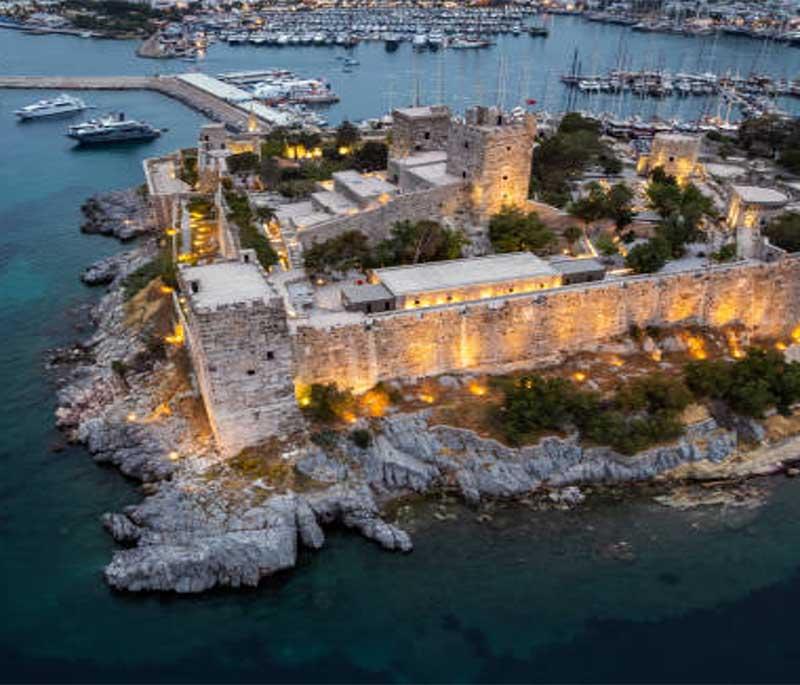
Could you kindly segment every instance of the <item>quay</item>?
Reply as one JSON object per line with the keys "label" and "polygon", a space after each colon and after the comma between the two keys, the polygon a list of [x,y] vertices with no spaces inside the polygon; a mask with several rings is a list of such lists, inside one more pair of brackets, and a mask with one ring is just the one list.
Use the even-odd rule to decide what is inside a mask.
{"label": "quay", "polygon": [[174,76],[0,76],[0,89],[96,90],[151,90],[179,101],[213,120],[224,124],[233,131],[238,132],[252,129],[254,124],[260,130],[268,130],[273,127],[288,124],[285,113],[257,102],[244,91],[235,94],[228,85],[211,77],[194,74],[183,74]]}

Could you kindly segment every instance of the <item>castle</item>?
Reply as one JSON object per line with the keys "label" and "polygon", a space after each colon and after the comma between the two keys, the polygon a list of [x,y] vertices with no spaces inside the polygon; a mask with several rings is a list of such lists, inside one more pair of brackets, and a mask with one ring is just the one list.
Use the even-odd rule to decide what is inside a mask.
{"label": "castle", "polygon": [[468,110],[463,118],[454,117],[446,106],[427,106],[395,110],[389,161],[387,172],[362,174],[352,171],[335,172],[331,180],[321,182],[309,199],[279,207],[277,216],[288,264],[301,266],[303,249],[349,231],[361,231],[372,241],[385,239],[397,221],[433,219],[461,227],[482,226],[502,205],[526,207],[536,131],[535,117],[527,113],[511,115],[493,107],[475,107]]}
{"label": "castle", "polygon": [[[770,264],[757,257],[731,264],[638,277],[608,275],[595,259],[542,259],[529,253],[515,253],[375,270],[356,281],[320,285],[309,282],[304,270],[289,268],[266,275],[250,250],[240,250],[220,210],[220,239],[226,257],[202,266],[181,266],[175,303],[207,413],[220,450],[229,455],[275,436],[287,436],[305,428],[299,407],[310,384],[327,382],[362,393],[381,381],[465,372],[499,372],[555,363],[576,352],[592,350],[636,326],[735,326],[753,336],[783,336],[800,320],[800,259],[783,254]],[[396,111],[391,154],[386,174],[340,173],[306,201],[282,206],[278,212],[283,241],[294,240],[299,247],[356,228],[375,241],[386,234],[396,220],[429,218],[455,222],[484,222],[504,205],[526,205],[535,126],[531,116],[511,117],[493,108],[473,108],[460,120],[443,107],[418,107]]]}

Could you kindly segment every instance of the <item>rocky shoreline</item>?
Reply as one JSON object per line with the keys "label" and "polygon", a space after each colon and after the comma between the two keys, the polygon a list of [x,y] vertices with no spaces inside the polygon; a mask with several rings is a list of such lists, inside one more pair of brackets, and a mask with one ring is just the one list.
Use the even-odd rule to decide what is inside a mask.
{"label": "rocky shoreline", "polygon": [[[106,283],[110,288],[91,314],[97,330],[87,341],[53,354],[49,364],[60,376],[56,422],[71,441],[83,443],[96,461],[114,464],[123,474],[142,482],[143,502],[103,516],[103,525],[121,546],[104,570],[107,583],[118,590],[200,592],[216,587],[254,586],[266,576],[295,566],[300,548],[319,549],[325,545],[325,528],[336,525],[352,529],[388,550],[412,551],[411,535],[385,513],[404,497],[449,492],[476,508],[491,500],[542,497],[544,502],[560,508],[578,505],[584,497],[579,487],[649,481],[671,482],[736,480],[782,470],[800,454],[800,438],[791,438],[781,447],[740,448],[740,441],[764,440],[757,424],[710,417],[690,425],[681,440],[627,458],[605,447],[582,447],[575,436],[543,438],[538,444],[515,449],[462,428],[432,424],[430,409],[362,421],[356,426],[370,432],[369,445],[360,448],[346,434],[327,432],[313,441],[297,435],[270,446],[272,457],[242,455],[225,461],[215,452],[184,351],[157,345],[159,312],[171,304],[154,286],[139,294],[133,308],[125,304],[122,283],[124,276],[153,257],[156,247],[153,238],[91,270],[105,275],[88,280]],[[722,499],[708,494],[706,503],[719,504]]]}

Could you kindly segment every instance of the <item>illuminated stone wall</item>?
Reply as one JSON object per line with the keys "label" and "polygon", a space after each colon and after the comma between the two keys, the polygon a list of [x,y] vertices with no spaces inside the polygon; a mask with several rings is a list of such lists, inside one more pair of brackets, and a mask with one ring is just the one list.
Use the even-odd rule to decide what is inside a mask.
{"label": "illuminated stone wall", "polygon": [[463,286],[456,289],[447,289],[436,291],[429,291],[399,296],[396,300],[396,309],[418,309],[428,307],[501,297],[516,293],[529,293],[559,286],[562,282],[560,275],[543,275],[537,277],[508,280],[498,283],[487,283]]}
{"label": "illuminated stone wall", "polygon": [[[394,110],[392,117],[392,139],[390,153],[392,157],[404,157],[415,152],[445,149],[450,127],[450,111],[447,106],[439,105],[425,108],[429,113],[426,117],[419,113],[423,108],[411,110]],[[411,114],[412,110],[417,113]]]}
{"label": "illuminated stone wall", "polygon": [[800,319],[800,259],[791,258],[772,264],[752,264],[711,268],[702,271],[566,287],[536,294],[518,295],[476,303],[443,306],[424,310],[402,311],[373,316],[361,323],[321,329],[299,322],[293,339],[296,383],[331,382],[362,392],[379,381],[402,377],[419,377],[466,370],[501,371],[556,362],[565,355],[594,349],[598,344],[628,333],[631,326],[699,325],[717,327],[739,324],[755,335],[778,336],[787,334]]}
{"label": "illuminated stone wall", "polygon": [[[294,392],[292,351],[282,299],[276,295],[267,302],[261,301],[200,309],[186,302],[176,304],[186,333],[186,341],[207,413],[218,447],[224,455],[234,455],[244,448],[262,442],[272,436],[287,436],[303,428],[303,421],[297,406]],[[182,283],[182,291],[187,292],[186,284]]]}
{"label": "illuminated stone wall", "polygon": [[674,134],[659,134],[654,137],[650,154],[644,157],[638,167],[639,173],[648,174],[658,167],[662,167],[666,174],[674,176],[681,184],[687,181],[698,171],[698,161],[702,139],[698,136]]}
{"label": "illuminated stone wall", "polygon": [[527,204],[536,127],[534,116],[528,115],[521,121],[506,120],[505,115],[493,108],[471,108],[464,121],[454,121],[451,127],[447,150],[448,155],[447,166],[448,173],[468,184],[468,199],[474,220],[480,223],[485,222],[505,205],[523,207]]}
{"label": "illuminated stone wall", "polygon": [[465,204],[463,187],[458,183],[417,192],[398,194],[385,204],[361,211],[356,214],[333,217],[329,220],[298,231],[298,237],[304,248],[308,248],[315,242],[322,242],[348,231],[357,230],[365,234],[372,243],[388,237],[395,223],[406,220],[415,221],[426,219],[439,220],[443,217],[451,217],[458,225],[458,217]]}

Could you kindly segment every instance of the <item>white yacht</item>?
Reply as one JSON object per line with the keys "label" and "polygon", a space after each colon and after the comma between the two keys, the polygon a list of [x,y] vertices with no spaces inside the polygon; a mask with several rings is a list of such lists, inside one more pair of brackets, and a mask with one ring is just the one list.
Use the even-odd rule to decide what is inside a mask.
{"label": "white yacht", "polygon": [[50,117],[64,115],[72,114],[86,110],[88,108],[85,102],[81,99],[70,95],[63,94],[51,100],[44,99],[15,111],[15,115],[21,120]]}
{"label": "white yacht", "polygon": [[134,141],[151,140],[160,136],[161,131],[148,123],[135,120],[126,120],[124,114],[120,114],[92,120],[68,127],[66,135],[76,140],[81,144],[99,144]]}

